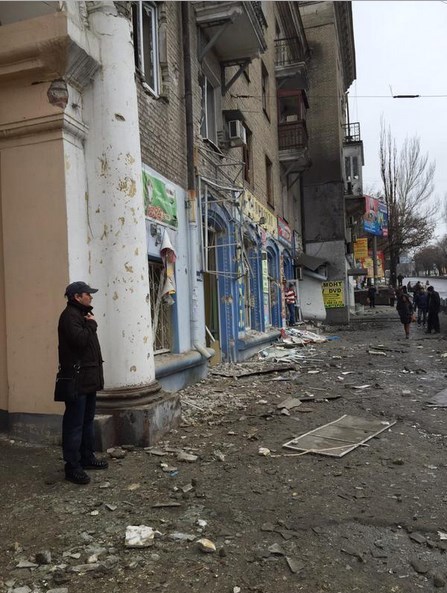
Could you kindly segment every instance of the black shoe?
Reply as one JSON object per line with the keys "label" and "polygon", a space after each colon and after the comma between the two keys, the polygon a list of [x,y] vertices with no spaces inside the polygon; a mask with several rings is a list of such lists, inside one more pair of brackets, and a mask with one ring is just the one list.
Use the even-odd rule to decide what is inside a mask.
{"label": "black shoe", "polygon": [[100,470],[107,469],[108,467],[108,462],[104,459],[98,459],[95,457],[90,460],[86,461],[81,461],[81,464],[84,469],[96,470]]}
{"label": "black shoe", "polygon": [[86,485],[90,483],[90,478],[86,472],[82,469],[65,469],[65,479],[79,485]]}

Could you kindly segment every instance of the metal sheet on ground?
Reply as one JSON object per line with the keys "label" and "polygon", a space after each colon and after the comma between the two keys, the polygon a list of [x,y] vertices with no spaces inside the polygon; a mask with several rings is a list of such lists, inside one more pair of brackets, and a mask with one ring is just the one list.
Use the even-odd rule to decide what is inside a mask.
{"label": "metal sheet on ground", "polygon": [[375,436],[394,425],[395,422],[364,418],[348,415],[344,415],[336,420],[306,433],[284,444],[283,447],[306,453],[313,453],[337,457],[341,457],[363,444]]}

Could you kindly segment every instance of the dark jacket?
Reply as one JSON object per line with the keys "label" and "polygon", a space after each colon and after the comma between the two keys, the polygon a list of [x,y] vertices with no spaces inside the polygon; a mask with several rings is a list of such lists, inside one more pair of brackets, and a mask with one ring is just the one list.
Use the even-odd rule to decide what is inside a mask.
{"label": "dark jacket", "polygon": [[409,297],[405,294],[398,297],[396,309],[397,309],[400,319],[403,324],[407,324],[411,323],[412,319],[413,310],[413,306]]}
{"label": "dark jacket", "polygon": [[434,314],[438,314],[440,310],[440,297],[439,293],[433,290],[434,291],[428,291],[428,313]]}
{"label": "dark jacket", "polygon": [[422,312],[426,312],[427,310],[428,295],[424,292],[419,292],[417,298],[417,302],[415,297],[415,301],[417,305],[417,306]]}
{"label": "dark jacket", "polygon": [[72,369],[74,364],[80,363],[80,389],[83,394],[88,394],[103,389],[104,385],[102,358],[97,332],[97,323],[93,320],[86,320],[85,316],[92,311],[92,307],[86,307],[74,300],[69,300],[65,309],[60,316],[58,327],[59,345],[59,364],[62,370]]}

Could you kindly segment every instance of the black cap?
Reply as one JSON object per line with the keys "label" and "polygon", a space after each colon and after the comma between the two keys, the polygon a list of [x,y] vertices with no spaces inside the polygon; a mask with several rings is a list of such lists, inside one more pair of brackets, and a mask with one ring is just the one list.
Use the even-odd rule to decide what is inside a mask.
{"label": "black cap", "polygon": [[89,285],[82,281],[78,281],[72,283],[67,286],[65,293],[65,297],[71,297],[77,294],[87,293],[92,294],[98,292],[98,289],[90,287]]}

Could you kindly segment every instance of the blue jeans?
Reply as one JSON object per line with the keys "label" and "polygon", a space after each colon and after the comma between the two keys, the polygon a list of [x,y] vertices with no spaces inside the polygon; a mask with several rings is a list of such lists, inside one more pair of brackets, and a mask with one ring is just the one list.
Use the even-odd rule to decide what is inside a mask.
{"label": "blue jeans", "polygon": [[289,303],[287,303],[287,307],[289,312],[289,325],[291,325],[295,324],[295,304]]}
{"label": "blue jeans", "polygon": [[65,403],[65,412],[63,417],[62,430],[62,439],[63,455],[66,465],[66,469],[77,469],[81,468],[83,462],[91,460],[94,456],[94,421],[96,405],[96,393],[79,396],[76,401]]}

